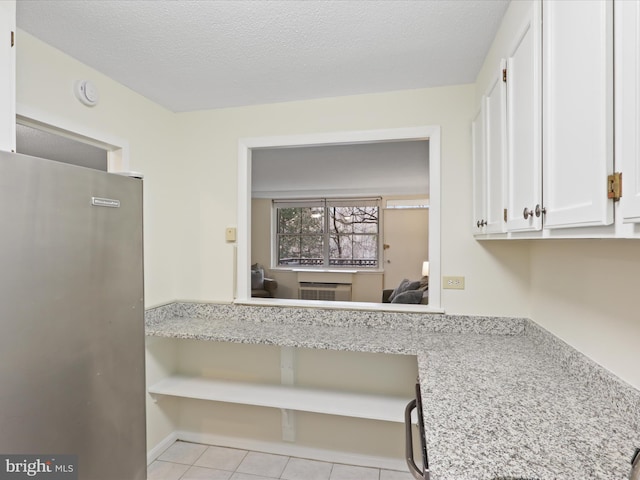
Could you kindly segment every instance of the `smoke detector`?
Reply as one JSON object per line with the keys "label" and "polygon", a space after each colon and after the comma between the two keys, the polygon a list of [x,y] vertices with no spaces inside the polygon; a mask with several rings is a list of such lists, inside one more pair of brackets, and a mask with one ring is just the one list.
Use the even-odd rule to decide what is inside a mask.
{"label": "smoke detector", "polygon": [[98,91],[95,85],[91,81],[87,80],[80,80],[75,83],[74,92],[79,101],[88,106],[94,106],[98,103],[99,97]]}

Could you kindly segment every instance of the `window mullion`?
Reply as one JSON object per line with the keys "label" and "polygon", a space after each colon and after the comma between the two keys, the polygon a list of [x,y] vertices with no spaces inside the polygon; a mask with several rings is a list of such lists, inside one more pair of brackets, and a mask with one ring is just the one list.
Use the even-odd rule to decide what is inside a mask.
{"label": "window mullion", "polygon": [[329,260],[330,252],[330,244],[329,221],[329,208],[325,199],[325,205],[324,209],[325,213],[324,217],[323,250],[323,265],[325,268],[330,266],[330,258]]}

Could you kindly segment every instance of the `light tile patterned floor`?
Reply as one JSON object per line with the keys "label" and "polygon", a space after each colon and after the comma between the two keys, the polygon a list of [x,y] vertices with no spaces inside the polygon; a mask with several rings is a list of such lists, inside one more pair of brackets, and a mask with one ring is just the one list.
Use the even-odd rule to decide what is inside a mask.
{"label": "light tile patterned floor", "polygon": [[154,462],[148,468],[148,480],[272,480],[276,479],[289,480],[412,480],[411,474],[403,472],[373,468],[330,463],[278,455],[177,441],[170,447]]}

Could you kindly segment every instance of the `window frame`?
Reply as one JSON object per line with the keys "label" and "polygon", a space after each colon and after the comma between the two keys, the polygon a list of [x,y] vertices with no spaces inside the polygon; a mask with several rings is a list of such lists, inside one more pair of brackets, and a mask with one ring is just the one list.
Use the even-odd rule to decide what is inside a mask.
{"label": "window frame", "polygon": [[[287,199],[273,199],[271,209],[271,268],[278,270],[307,270],[312,271],[341,270],[371,272],[377,272],[382,271],[382,229],[383,225],[382,204],[382,197],[370,197],[362,198],[358,197],[337,199],[328,197],[326,198]],[[350,265],[339,265],[331,264],[330,245],[334,234],[329,227],[330,218],[329,209],[339,207],[377,207],[376,233],[352,233],[345,234],[353,239],[354,235],[376,237],[376,266]],[[279,208],[297,208],[309,207],[323,207],[323,225],[321,234],[323,238],[322,259],[322,264],[317,265],[285,264],[280,265],[279,250],[281,236],[306,236],[302,232],[298,234],[286,234],[279,232]],[[319,234],[308,234],[308,236],[314,236]]]}

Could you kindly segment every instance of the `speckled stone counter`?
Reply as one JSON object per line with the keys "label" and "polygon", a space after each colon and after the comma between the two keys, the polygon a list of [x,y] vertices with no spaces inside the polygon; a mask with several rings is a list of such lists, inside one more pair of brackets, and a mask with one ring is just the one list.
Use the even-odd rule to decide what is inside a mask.
{"label": "speckled stone counter", "polygon": [[640,393],[527,319],[440,315],[434,314],[203,304],[176,303],[147,311],[147,336],[355,351],[410,354],[417,355],[432,476],[433,480],[473,480],[517,478],[548,480],[581,479],[623,480],[629,476],[631,454],[640,444],[639,416],[640,410]]}

